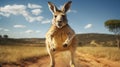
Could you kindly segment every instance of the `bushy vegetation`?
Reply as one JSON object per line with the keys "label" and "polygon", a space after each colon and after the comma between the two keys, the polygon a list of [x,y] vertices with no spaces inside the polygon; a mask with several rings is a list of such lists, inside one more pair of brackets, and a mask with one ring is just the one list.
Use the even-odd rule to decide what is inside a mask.
{"label": "bushy vegetation", "polygon": [[95,46],[100,47],[98,46],[109,47],[116,47],[117,45],[116,44],[116,40],[114,39],[116,39],[114,35],[110,34],[102,34],[92,33],[88,34],[90,33],[86,34],[77,34],[78,41],[78,45],[81,46]]}
{"label": "bushy vegetation", "polygon": [[46,46],[44,45],[45,43],[44,44],[45,39],[43,38],[28,38],[16,39],[10,38],[6,39],[2,38],[1,40],[0,38],[0,45],[18,45],[25,46],[23,45],[36,46]]}
{"label": "bushy vegetation", "polygon": [[[77,34],[78,41],[78,45],[81,46],[104,46],[109,47],[107,46],[112,47],[116,47],[117,46],[116,42],[117,44],[115,36],[111,34],[101,34],[93,33],[89,33],[87,34]],[[38,46],[36,45],[41,46],[46,46],[44,45],[45,43],[45,39],[43,38],[29,38],[17,39],[13,39],[7,38],[9,39],[0,39],[0,45],[27,45],[36,46],[34,45]]]}
{"label": "bushy vegetation", "polygon": [[105,25],[106,29],[107,27],[109,31],[114,33],[116,36],[116,40],[118,48],[120,49],[120,20],[113,19],[115,20],[110,20],[106,21],[104,25]]}

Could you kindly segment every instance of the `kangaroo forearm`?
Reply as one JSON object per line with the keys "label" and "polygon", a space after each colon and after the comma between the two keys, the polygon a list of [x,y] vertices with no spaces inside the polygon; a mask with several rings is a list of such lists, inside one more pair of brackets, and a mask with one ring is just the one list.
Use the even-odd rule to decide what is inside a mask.
{"label": "kangaroo forearm", "polygon": [[71,43],[72,40],[75,36],[75,34],[71,35],[73,36],[68,36],[68,37],[65,42],[65,43],[69,43],[67,44]]}

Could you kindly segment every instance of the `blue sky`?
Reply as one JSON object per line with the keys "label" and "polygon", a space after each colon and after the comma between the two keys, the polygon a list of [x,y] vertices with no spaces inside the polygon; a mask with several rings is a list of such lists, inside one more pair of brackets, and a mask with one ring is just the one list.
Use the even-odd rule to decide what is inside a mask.
{"label": "blue sky", "polygon": [[[50,1],[54,3],[58,8],[64,4],[64,3],[68,1],[69,0],[0,0],[0,35],[4,35],[5,34],[9,35],[9,37],[14,38],[41,38],[45,37],[45,33],[47,32],[51,24],[52,14],[49,10],[48,8],[47,1]],[[120,19],[120,0],[73,0],[72,3],[70,11],[67,13],[68,19],[70,26],[74,29],[76,33],[104,33],[111,34],[104,26],[104,22],[110,19]]]}

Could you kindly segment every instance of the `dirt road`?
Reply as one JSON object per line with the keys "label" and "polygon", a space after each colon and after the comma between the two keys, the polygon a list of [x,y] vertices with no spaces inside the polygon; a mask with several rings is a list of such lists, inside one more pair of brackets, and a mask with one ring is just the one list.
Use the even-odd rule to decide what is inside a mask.
{"label": "dirt road", "polygon": [[[76,67],[120,67],[120,63],[118,62],[114,62],[106,59],[100,58],[96,58],[92,56],[87,54],[83,54],[79,52],[76,52],[75,61]],[[11,64],[3,64],[2,67],[49,67],[50,60],[49,56],[43,56],[45,57],[37,58],[32,58],[26,61],[24,61],[20,63],[14,64],[15,63]],[[69,60],[70,57],[68,52],[63,52],[65,53],[59,53],[55,55],[55,60],[56,62],[55,67],[70,67],[69,64],[69,62],[70,58]]]}

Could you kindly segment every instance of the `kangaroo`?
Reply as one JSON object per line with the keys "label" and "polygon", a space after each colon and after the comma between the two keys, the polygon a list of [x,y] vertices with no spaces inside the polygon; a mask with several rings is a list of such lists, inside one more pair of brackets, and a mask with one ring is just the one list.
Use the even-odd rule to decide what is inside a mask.
{"label": "kangaroo", "polygon": [[70,67],[75,67],[74,57],[76,48],[76,36],[74,30],[69,26],[67,18],[66,13],[69,9],[71,5],[72,1],[69,1],[63,5],[60,11],[53,3],[49,2],[48,3],[49,8],[53,15],[52,23],[50,28],[46,34],[46,46],[48,53],[50,57],[50,67],[55,67],[55,60],[54,56],[56,52],[57,53],[59,51],[63,51],[67,50],[70,51],[71,58],[70,59]]}

